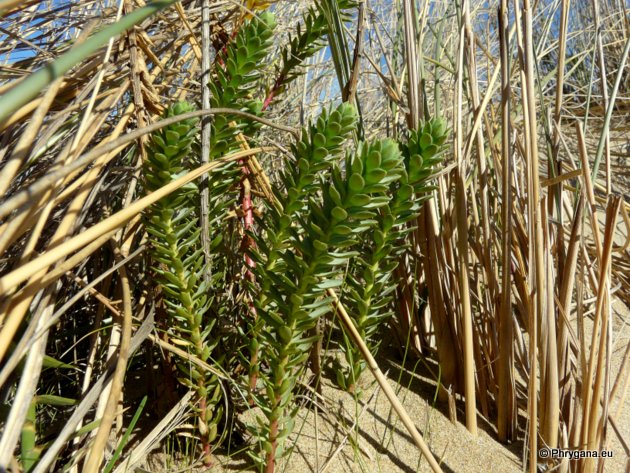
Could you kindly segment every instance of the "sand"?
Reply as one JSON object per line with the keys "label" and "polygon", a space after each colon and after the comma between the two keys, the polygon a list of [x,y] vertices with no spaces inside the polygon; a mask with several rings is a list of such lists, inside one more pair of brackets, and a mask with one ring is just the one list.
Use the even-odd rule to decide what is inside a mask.
{"label": "sand", "polygon": [[[316,406],[305,399],[312,399],[312,394],[307,391],[298,396],[298,401],[303,401],[294,433],[289,440],[296,445],[291,454],[279,464],[278,473],[377,473],[404,473],[427,472],[431,470],[370,373],[366,372],[362,377],[363,393],[358,403],[353,396],[337,388],[330,372],[325,371],[322,384],[322,396],[317,398]],[[460,400],[456,407],[458,423],[450,422],[446,403],[432,401],[435,397],[435,384],[428,376],[424,375],[420,364],[403,369],[398,363],[396,354],[388,353],[378,357],[379,365],[397,391],[398,396],[445,473],[503,473],[523,471],[523,440],[507,445],[498,442],[494,425],[478,414],[479,431],[475,438],[463,426],[464,406]],[[613,305],[614,315],[614,331],[612,384],[618,372],[626,346],[630,341],[630,311],[616,299]],[[217,455],[218,464],[211,469],[197,468],[188,471],[200,472],[207,471],[222,473],[241,471],[252,471],[248,457],[243,453],[231,456]],[[604,472],[619,473],[627,471],[628,457],[614,430],[608,425],[609,446],[615,457],[606,461]],[[165,454],[152,454],[139,471],[162,472],[179,470],[173,467],[165,468]],[[624,406],[616,420],[616,425],[624,439],[630,439],[630,409]],[[623,394],[623,384],[616,399],[612,403],[611,414],[616,412],[618,398]],[[252,420],[254,412],[242,416],[245,421]],[[525,437],[521,430],[519,438]]]}

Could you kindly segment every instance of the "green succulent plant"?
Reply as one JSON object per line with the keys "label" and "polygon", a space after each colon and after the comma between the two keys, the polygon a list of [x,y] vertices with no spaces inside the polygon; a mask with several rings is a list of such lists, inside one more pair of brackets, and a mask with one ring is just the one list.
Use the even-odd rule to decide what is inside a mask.
{"label": "green succulent plant", "polygon": [[[351,316],[360,335],[374,355],[380,344],[375,336],[382,325],[392,314],[391,309],[392,295],[398,284],[392,277],[401,255],[406,250],[405,237],[412,228],[407,224],[418,217],[422,202],[430,196],[428,182],[440,158],[439,153],[447,136],[447,129],[444,121],[438,118],[429,121],[417,130],[411,132],[407,143],[400,146],[404,156],[405,168],[398,181],[391,184],[389,192],[392,197],[390,202],[382,206],[375,218],[376,222],[374,228],[362,235],[361,248],[361,255],[353,259],[351,269],[346,280],[342,299]],[[365,367],[360,351],[344,332],[346,340],[344,352],[348,365],[347,369],[337,371],[337,379],[340,386],[352,392],[355,391],[357,381]]]}
{"label": "green succulent plant", "polygon": [[[324,39],[328,32],[328,25],[325,14],[325,9],[321,1],[317,1],[314,6],[309,8],[304,14],[302,22],[298,23],[296,34],[290,37],[288,45],[281,50],[281,60],[276,72],[276,79],[265,101],[264,108],[268,106],[277,95],[292,81],[300,75],[299,67],[310,57],[317,53],[325,44]],[[356,8],[358,2],[351,0],[337,0],[338,8],[344,22],[350,19],[350,10]]]}
{"label": "green succulent plant", "polygon": [[[222,340],[215,332],[216,322],[225,318],[226,312],[225,295],[214,288],[224,286],[234,252],[226,251],[231,243],[225,241],[226,215],[232,210],[237,199],[241,173],[236,163],[230,162],[215,170],[208,182],[211,216],[209,224],[211,240],[209,267],[205,267],[200,241],[199,192],[195,184],[190,184],[166,197],[150,208],[146,220],[146,228],[151,237],[152,258],[156,263],[154,269],[157,283],[161,290],[166,311],[170,320],[170,334],[177,346],[182,346],[202,361],[209,361],[214,353],[213,363],[221,364],[226,350],[214,350]],[[211,106],[241,109],[253,113],[260,113],[261,103],[252,97],[260,83],[261,64],[271,48],[275,20],[272,14],[264,13],[246,22],[221,54],[209,86],[212,92]],[[193,152],[194,137],[197,132],[197,120],[185,120],[156,132],[152,136],[144,172],[146,188],[149,192],[165,185],[189,170],[197,160],[197,153]],[[217,440],[218,426],[223,414],[220,383],[217,377],[181,360],[177,362],[182,383],[196,392],[194,412],[197,419],[197,431],[208,463],[212,444]],[[260,127],[256,121],[225,115],[215,115],[211,129],[210,159],[213,160],[239,148],[236,133],[252,133]],[[187,103],[179,103],[167,109],[166,116],[171,117],[194,110],[193,106]],[[206,271],[210,276],[209,281],[204,281]]]}
{"label": "green succulent plant", "polygon": [[[273,36],[276,25],[275,16],[267,11],[245,22],[235,37],[218,56],[218,63],[209,86],[211,93],[211,106],[216,108],[225,107],[243,110],[257,115],[261,113],[262,101],[254,98],[258,94],[261,87],[261,72],[264,68],[263,62],[273,46]],[[211,138],[211,154],[219,156],[239,146],[234,136],[239,132],[249,136],[260,127],[259,122],[222,114],[214,116]]]}
{"label": "green succulent plant", "polygon": [[[318,132],[317,127],[312,127],[308,136],[293,148],[299,165],[289,168],[284,179],[287,184],[287,192],[282,197],[283,207],[290,216],[280,212],[273,215],[265,222],[265,238],[257,239],[257,249],[253,255],[257,262],[258,278],[265,281],[258,308],[261,323],[257,339],[262,358],[269,366],[259,374],[265,389],[255,398],[265,417],[260,419],[254,433],[262,443],[263,454],[251,454],[262,470],[273,471],[276,461],[285,454],[284,442],[294,427],[293,391],[316,337],[308,335],[320,317],[330,310],[330,300],[325,297],[325,289],[341,285],[340,270],[355,253],[349,249],[358,243],[361,233],[372,228],[377,210],[389,202],[388,189],[404,172],[402,156],[396,142],[388,140],[362,144],[357,154],[347,154],[344,173],[338,163],[333,162],[330,174],[317,182],[307,171],[311,170],[310,160],[325,155],[326,138],[340,132],[336,120],[329,120],[324,133]],[[321,190],[321,196],[314,193],[299,199],[297,189],[304,189],[300,182],[312,183]],[[352,110],[347,104],[340,110]],[[317,125],[326,125],[325,117]]]}
{"label": "green succulent plant", "polygon": [[[280,173],[280,186],[274,190],[277,203],[265,202],[266,210],[247,234],[255,243],[245,249],[255,263],[250,269],[255,277],[241,282],[252,296],[256,316],[239,336],[250,338],[249,352],[240,352],[249,369],[252,396],[263,415],[251,430],[263,451],[251,454],[260,468],[271,472],[286,451],[284,442],[294,427],[293,391],[316,337],[309,335],[319,319],[330,310],[330,301],[325,295],[326,289],[344,285],[343,269],[353,260],[344,297],[351,295],[357,308],[355,319],[362,334],[369,340],[384,317],[382,313],[392,289],[391,274],[407,229],[404,224],[415,217],[420,206],[413,196],[422,192],[447,131],[435,120],[412,134],[404,147],[389,139],[359,144],[358,150],[343,157],[343,143],[356,133],[357,116],[355,108],[345,103],[330,111],[324,111],[315,123],[303,128],[299,141],[292,146],[293,161]],[[211,253],[206,269],[200,243],[198,189],[191,183],[152,205],[146,216],[154,268],[170,323],[170,336],[197,358],[219,364],[225,362],[216,347],[224,341],[216,332],[216,321],[224,319],[227,306],[214,286],[223,287],[235,265],[226,260],[234,257],[234,242],[225,242],[227,214],[236,206],[241,172],[238,164],[230,163],[214,171],[209,180],[211,215]],[[256,114],[263,113],[264,103],[254,98],[261,89],[262,62],[273,45],[274,16],[266,12],[247,21],[219,55],[211,84],[213,107],[237,108]],[[185,120],[153,134],[144,171],[147,191],[156,190],[187,171],[197,161],[194,145],[197,120]],[[196,392],[197,432],[208,460],[222,416],[221,387],[216,377],[180,360],[178,364],[181,382]],[[214,159],[241,147],[236,134],[255,136],[260,125],[255,121],[228,115],[216,115],[212,123],[210,159]],[[316,51],[327,27],[318,10],[308,10],[314,22],[291,41],[280,72],[289,81],[303,60]],[[174,116],[194,109],[190,104],[180,103],[168,108],[166,116]],[[345,353],[350,356],[353,376],[362,369],[355,351],[348,349]],[[373,304],[378,295],[385,303]],[[360,258],[358,250],[369,250]]]}
{"label": "green succulent plant", "polygon": [[[293,235],[292,224],[298,218],[304,218],[309,198],[319,192],[321,185],[320,178],[330,172],[331,168],[341,155],[343,142],[350,137],[356,123],[356,113],[353,107],[343,103],[330,113],[324,111],[315,123],[302,130],[300,142],[291,146],[295,162],[287,166],[281,174],[280,180],[284,189],[275,191],[277,199],[282,204],[280,208],[268,206],[264,219],[260,223],[265,230],[265,238],[256,238],[258,251],[254,259],[258,261],[255,272],[261,287],[259,291],[254,288],[260,295],[256,299],[257,310],[264,311],[272,300],[270,296],[274,283],[270,275],[277,274],[282,271],[282,267],[278,268],[278,263],[282,264],[282,255],[291,248]],[[259,333],[265,322],[261,319],[256,321],[250,335],[250,376],[251,384],[255,385],[260,367],[259,360]]]}
{"label": "green succulent plant", "polygon": [[[263,12],[258,16],[246,21],[235,36],[219,54],[212,78],[209,85],[211,92],[211,106],[215,108],[229,108],[243,110],[258,116],[261,112],[262,102],[254,98],[262,89],[262,77],[263,63],[273,44],[273,34],[276,24],[274,16],[268,12]],[[210,260],[212,267],[207,269],[213,286],[222,287],[225,281],[230,279],[235,271],[240,271],[241,260],[236,265],[234,260],[239,257],[238,242],[234,231],[226,231],[226,223],[238,200],[243,176],[242,163],[232,161],[215,170],[208,181],[210,214],[209,229],[211,244]],[[254,136],[261,126],[257,121],[227,114],[218,114],[213,117],[210,135],[209,157],[211,161],[217,159],[226,154],[240,149],[241,143],[237,138],[237,134],[241,133],[246,136]],[[221,303],[214,305],[217,317],[229,314],[231,303],[224,298]],[[225,296],[217,293],[216,298]]]}
{"label": "green succulent plant", "polygon": [[[194,184],[189,184],[163,198],[150,207],[145,217],[145,226],[149,235],[154,277],[160,288],[164,307],[169,319],[169,335],[174,343],[204,362],[208,362],[218,341],[213,335],[214,318],[208,316],[209,301],[208,288],[203,276],[204,260],[200,243],[200,230],[198,210],[198,190]],[[196,159],[190,151],[197,131],[197,119],[188,119],[166,127],[152,134],[148,150],[148,158],[144,165],[144,181],[147,192],[153,191],[176,179],[186,172]],[[203,447],[205,459],[208,464],[212,444],[217,436],[218,425],[222,416],[221,387],[216,376],[201,369],[180,358],[176,363],[179,370],[179,381],[197,393],[193,409],[197,420],[197,433]],[[176,116],[194,110],[193,106],[184,101],[167,108],[166,117]]]}

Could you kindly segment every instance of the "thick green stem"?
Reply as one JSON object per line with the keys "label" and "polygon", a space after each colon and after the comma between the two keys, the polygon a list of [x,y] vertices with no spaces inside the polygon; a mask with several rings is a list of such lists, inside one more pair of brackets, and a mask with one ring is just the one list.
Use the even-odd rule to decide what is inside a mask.
{"label": "thick green stem", "polygon": [[[291,372],[290,359],[289,345],[296,334],[296,327],[298,320],[297,314],[301,310],[303,298],[312,287],[317,275],[317,270],[320,265],[321,258],[327,254],[330,241],[337,225],[342,222],[338,219],[332,216],[329,227],[325,231],[324,236],[319,240],[322,244],[319,249],[312,253],[307,269],[302,275],[298,288],[290,299],[290,307],[287,313],[288,330],[283,336],[285,342],[280,348],[278,355],[279,362],[277,371],[273,375],[273,391],[275,395],[271,407],[269,441],[271,445],[271,452],[267,457],[267,473],[272,473],[275,462],[275,454],[279,441],[278,436],[280,432],[279,427],[280,422],[284,427],[285,409],[283,404],[289,404],[292,396],[285,391],[294,388],[290,383],[285,383],[286,379],[295,379],[298,373]],[[344,207],[348,206],[347,198]],[[312,324],[317,322],[313,319]],[[303,369],[298,366],[298,370]]]}
{"label": "thick green stem", "polygon": [[[166,230],[165,239],[169,244],[171,260],[171,266],[178,280],[182,292],[179,299],[185,303],[185,311],[184,315],[187,325],[182,332],[181,337],[185,339],[188,331],[193,348],[193,354],[202,361],[206,361],[200,325],[195,320],[196,309],[193,302],[194,295],[189,286],[183,262],[179,256],[179,247],[172,220],[169,219],[163,222],[163,226]],[[209,381],[204,373],[199,373],[200,375],[195,381],[196,396],[200,414],[198,418],[202,447],[204,454],[204,462],[208,467],[211,463],[211,444],[212,430],[209,425],[209,405],[207,397],[207,386]],[[180,329],[175,320],[174,327]]]}

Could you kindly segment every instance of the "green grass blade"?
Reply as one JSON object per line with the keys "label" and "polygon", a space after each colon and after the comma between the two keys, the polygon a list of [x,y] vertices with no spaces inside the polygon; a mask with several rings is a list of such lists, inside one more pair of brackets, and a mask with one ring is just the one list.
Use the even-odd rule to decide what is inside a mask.
{"label": "green grass blade", "polygon": [[0,123],[3,122],[21,107],[37,96],[45,87],[64,74],[80,62],[95,52],[111,38],[123,32],[170,5],[174,4],[177,0],[157,0],[144,7],[138,9],[127,15],[117,22],[110,25],[92,36],[84,42],[77,45],[67,52],[32,74],[28,77],[14,86],[0,98]]}
{"label": "green grass blade", "polygon": [[119,458],[121,453],[123,449],[127,443],[130,435],[135,427],[136,424],[139,419],[147,400],[146,394],[141,401],[130,423],[118,445],[112,457],[107,464],[104,470],[104,473],[110,473]]}
{"label": "green grass blade", "polygon": [[32,401],[29,407],[26,419],[21,434],[21,458],[22,466],[25,472],[30,472],[37,461],[39,457],[39,454],[35,447],[36,441],[36,402]]}

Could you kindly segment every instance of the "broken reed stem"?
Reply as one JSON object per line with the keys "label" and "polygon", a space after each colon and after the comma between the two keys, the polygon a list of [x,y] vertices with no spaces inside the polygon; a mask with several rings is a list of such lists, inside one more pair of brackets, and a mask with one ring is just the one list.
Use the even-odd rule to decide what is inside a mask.
{"label": "broken reed stem", "polygon": [[575,284],[575,277],[577,273],[577,266],[582,233],[582,221],[584,205],[584,193],[581,192],[577,202],[570,235],[569,244],[566,254],[559,296],[559,359],[558,364],[559,368],[560,378],[564,379],[568,376],[570,355],[569,336],[569,317],[571,300]]}
{"label": "broken reed stem", "polygon": [[327,294],[332,298],[335,309],[348,333],[359,349],[373,375],[390,402],[393,408],[407,429],[423,456],[425,457],[434,473],[442,473],[442,469],[419,433],[410,417],[398,399],[394,391],[389,384],[386,377],[382,373],[370,351],[361,337],[344,307],[333,289],[327,289]]}
{"label": "broken reed stem", "polygon": [[[586,437],[586,449],[593,450],[599,447],[598,428],[600,422],[605,422],[605,418],[599,417],[599,408],[602,392],[603,376],[608,369],[604,360],[609,335],[608,328],[610,321],[610,280],[609,276],[616,223],[621,201],[620,196],[614,196],[607,207],[604,243],[602,259],[599,273],[596,309],[591,339],[589,364],[586,379],[582,381],[587,385],[587,394],[592,392],[588,413],[588,417],[584,415],[584,425],[588,425]],[[594,462],[593,458],[586,458],[583,470],[589,473],[593,470]],[[591,381],[594,371],[595,377],[591,389]],[[599,343],[596,350],[597,337],[599,331]],[[597,352],[597,365],[595,365],[595,356]],[[601,331],[598,329],[601,322]]]}

